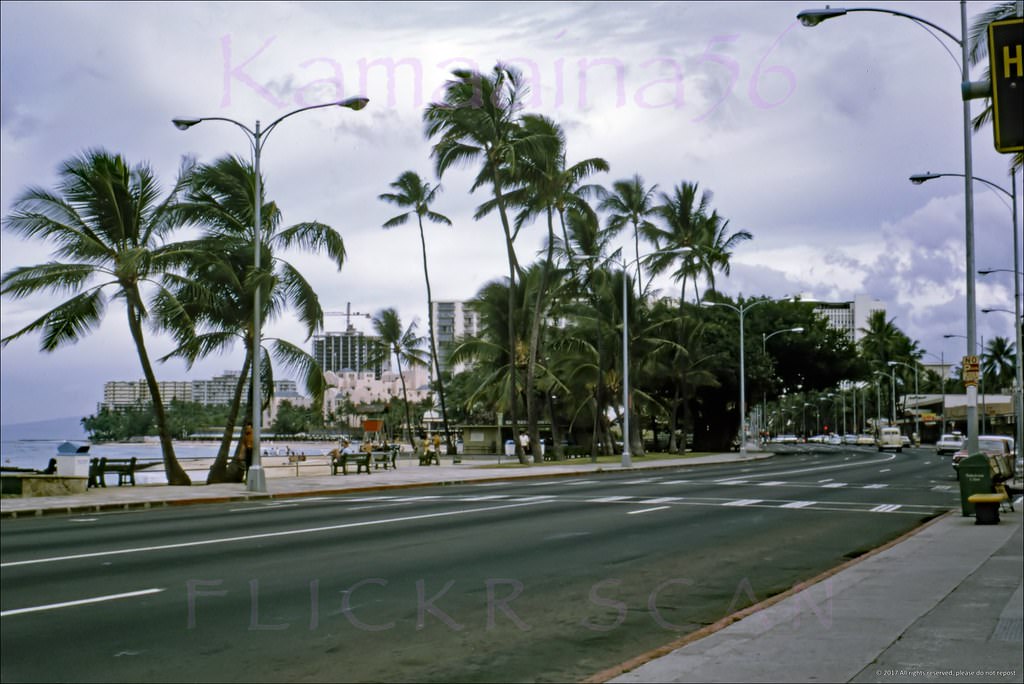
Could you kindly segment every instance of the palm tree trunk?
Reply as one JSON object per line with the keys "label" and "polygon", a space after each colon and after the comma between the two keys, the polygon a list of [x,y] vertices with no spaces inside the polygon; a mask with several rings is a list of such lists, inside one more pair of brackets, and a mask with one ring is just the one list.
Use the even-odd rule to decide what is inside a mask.
{"label": "palm tree trunk", "polygon": [[411,426],[411,420],[405,380],[401,370],[401,364],[399,350],[395,349],[396,363],[402,387],[403,399],[405,407],[406,429],[414,455],[417,450]]}
{"label": "palm tree trunk", "polygon": [[137,290],[127,290],[127,299],[126,306],[130,331],[136,346],[143,372],[150,394],[161,447],[164,467],[169,485],[186,486],[191,485],[191,480],[176,458],[170,433],[165,409],[161,397],[158,383],[146,349],[142,327],[140,310],[137,303],[140,299]]}
{"label": "palm tree trunk", "polygon": [[[249,375],[251,363],[251,352],[247,351],[241,372],[235,388],[234,394],[225,425],[217,455],[207,477],[207,484],[222,483],[232,481],[228,474],[229,451],[231,442],[234,436],[234,431],[241,407],[245,384]],[[251,346],[247,346],[247,350],[251,350]]]}
{"label": "palm tree trunk", "polygon": [[[432,295],[428,272],[425,237],[421,218],[417,213],[421,242],[423,265],[428,304],[428,324],[431,358],[434,366],[439,398],[441,406],[442,418],[446,444],[449,453],[455,453],[451,438],[451,434],[448,423],[444,390],[444,385],[434,330],[434,322],[432,302]],[[402,381],[404,388],[404,377]]]}

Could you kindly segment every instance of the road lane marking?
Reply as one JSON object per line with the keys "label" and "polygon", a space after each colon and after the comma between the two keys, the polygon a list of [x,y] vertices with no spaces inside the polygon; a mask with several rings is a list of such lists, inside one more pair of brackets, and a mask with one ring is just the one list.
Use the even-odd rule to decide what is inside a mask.
{"label": "road lane marking", "polygon": [[626,500],[634,498],[630,496],[608,496],[606,497],[596,498],[587,500],[588,503],[595,503],[616,502]]}
{"label": "road lane marking", "polygon": [[513,498],[509,501],[526,503],[535,502],[541,502],[554,500],[555,495],[537,495],[535,496]]}
{"label": "road lane marking", "polygon": [[661,506],[659,507],[649,508],[630,511],[626,514],[632,515],[646,513],[655,511],[664,510],[670,508],[669,506]]}
{"label": "road lane marking", "polygon": [[767,482],[757,483],[758,486],[779,486],[787,484],[783,481],[769,481]]}
{"label": "road lane marking", "polygon": [[892,469],[890,468],[884,468],[886,469],[882,469],[878,472],[882,473],[891,472]]}
{"label": "road lane marking", "polygon": [[870,512],[893,512],[897,510],[903,506],[896,504],[882,504],[870,509]]}
{"label": "road lane marking", "polygon": [[840,488],[848,486],[848,483],[842,482],[833,482],[828,484],[823,485],[823,488]]}
{"label": "road lane marking", "polygon": [[796,509],[803,508],[814,505],[817,502],[811,501],[794,501],[783,505],[779,508],[783,508]]}
{"label": "road lane marking", "polygon": [[663,481],[658,484],[670,485],[685,484],[689,484],[694,481],[682,479],[680,480],[673,480]]}
{"label": "road lane marking", "polygon": [[862,488],[864,489],[878,489],[885,488],[889,486],[888,484],[870,484],[872,485],[867,485]]}
{"label": "road lane marking", "polygon": [[620,484],[629,485],[645,484],[655,482],[660,478],[652,477],[650,478],[644,478],[624,481]]}
{"label": "road lane marking", "polygon": [[552,497],[536,497],[540,500],[527,501],[484,507],[479,507],[432,513],[423,513],[391,518],[337,524],[324,526],[210,539],[197,541],[76,554],[0,563],[0,568],[5,568],[55,562],[178,549],[250,541],[280,537],[286,537],[395,523],[420,521],[433,518],[440,518],[494,511],[528,506],[553,501]]}
{"label": "road lane marking", "polygon": [[741,500],[730,501],[722,505],[727,506],[749,506],[764,502],[760,499],[739,499]]}
{"label": "road lane marking", "polygon": [[6,617],[14,615],[58,609],[63,608],[97,603],[159,593],[165,591],[165,588],[153,588],[149,589],[136,591],[69,601],[52,604],[0,611],[0,617]]}
{"label": "road lane marking", "polygon": [[714,482],[715,484],[726,485],[740,485],[749,484],[748,480],[737,479],[733,478],[725,478],[727,479],[715,480]]}
{"label": "road lane marking", "polygon": [[582,480],[572,480],[563,482],[563,484],[570,486],[583,485],[591,484],[599,482],[597,480],[587,479]]}
{"label": "road lane marking", "polygon": [[680,501],[682,497],[659,497],[653,499],[645,500],[644,503],[649,504],[674,503]]}
{"label": "road lane marking", "polygon": [[510,495],[506,494],[495,494],[493,495],[465,496],[466,497],[455,497],[451,500],[463,502],[473,502],[504,499],[509,498]]}

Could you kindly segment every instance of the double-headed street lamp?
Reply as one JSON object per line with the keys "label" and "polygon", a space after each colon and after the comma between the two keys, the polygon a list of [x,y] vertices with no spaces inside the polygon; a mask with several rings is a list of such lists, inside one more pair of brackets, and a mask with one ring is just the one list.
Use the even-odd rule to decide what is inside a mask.
{"label": "double-headed street lamp", "polygon": [[[746,443],[746,411],[745,388],[745,364],[744,331],[744,318],[746,311],[758,305],[771,300],[767,299],[758,299],[743,305],[736,306],[725,302],[717,302],[701,301],[701,307],[718,306],[723,306],[737,312],[739,316],[739,382],[740,402],[739,406],[740,414],[739,438],[740,442],[739,450],[741,454],[746,454],[747,450]],[[740,295],[737,301],[741,301],[743,295]]]}
{"label": "double-headed street lamp", "polygon": [[[656,251],[634,259],[628,262],[622,261],[612,256],[606,259],[617,264],[622,270],[623,285],[622,294],[622,304],[623,332],[622,336],[623,354],[623,446],[621,464],[623,468],[632,467],[630,441],[630,415],[631,407],[629,381],[628,312],[628,301],[629,287],[628,268],[644,260],[656,255],[685,254],[693,250],[689,247],[674,248]],[[575,261],[594,261],[597,257],[575,257]]]}
{"label": "double-headed street lamp", "polygon": [[915,434],[919,440],[920,438],[919,421],[919,415],[918,404],[920,400],[918,380],[918,372],[917,363],[913,366],[903,362],[895,361],[889,361],[888,364],[894,371],[896,365],[900,365],[910,369],[911,367],[914,372],[915,388],[915,406],[914,410],[915,416]]}
{"label": "double-headed street lamp", "polygon": [[[254,224],[253,228],[254,256],[254,274],[258,274],[260,262],[262,221],[261,217],[262,201],[262,190],[260,164],[262,149],[270,132],[285,119],[302,112],[322,108],[336,106],[358,111],[364,108],[369,101],[367,97],[352,97],[343,100],[300,108],[283,115],[262,129],[258,119],[253,129],[233,119],[215,116],[207,117],[176,118],[171,121],[179,130],[186,130],[204,121],[223,121],[235,125],[245,133],[250,144],[253,156],[254,178]],[[267,492],[266,477],[262,467],[260,446],[262,415],[261,366],[261,325],[262,313],[260,299],[260,289],[258,285],[254,289],[253,335],[252,340],[252,375],[251,382],[253,445],[252,462],[247,477],[247,490],[255,492]]]}
{"label": "double-headed street lamp", "polygon": [[[881,13],[908,19],[923,28],[948,50],[935,31],[941,34],[960,47],[961,94],[963,114],[962,130],[964,151],[965,211],[966,297],[967,331],[967,356],[976,356],[975,340],[977,324],[976,317],[973,190],[972,175],[972,156],[970,99],[978,96],[978,88],[970,80],[970,72],[966,0],[960,0],[961,38],[925,19],[903,12],[886,8],[830,8],[801,11],[796,17],[804,26],[813,27],[826,20],[855,12],[870,12]],[[978,430],[977,391],[968,387],[967,398],[967,447],[969,453],[976,453],[978,449]]]}

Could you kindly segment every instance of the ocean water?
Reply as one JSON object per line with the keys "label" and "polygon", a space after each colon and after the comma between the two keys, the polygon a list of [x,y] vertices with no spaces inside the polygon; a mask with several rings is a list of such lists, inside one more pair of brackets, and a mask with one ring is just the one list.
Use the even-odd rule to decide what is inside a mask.
{"label": "ocean water", "polygon": [[[166,476],[162,466],[162,455],[159,443],[155,440],[136,443],[107,443],[91,444],[88,457],[127,458],[136,457],[140,463],[152,463],[151,468],[138,472],[135,479],[139,483],[166,483]],[[27,468],[41,471],[46,468],[51,458],[58,457],[57,448],[66,439],[11,439],[6,437],[0,444],[0,465],[7,467]],[[176,456],[194,482],[204,482],[209,462],[215,458],[219,447],[219,441],[175,441],[174,446]],[[295,452],[313,455],[325,454],[336,445],[330,443],[264,442],[264,455],[284,455],[286,447]],[[89,444],[87,440],[69,440],[76,445]],[[234,454],[235,443],[233,442],[229,453]]]}

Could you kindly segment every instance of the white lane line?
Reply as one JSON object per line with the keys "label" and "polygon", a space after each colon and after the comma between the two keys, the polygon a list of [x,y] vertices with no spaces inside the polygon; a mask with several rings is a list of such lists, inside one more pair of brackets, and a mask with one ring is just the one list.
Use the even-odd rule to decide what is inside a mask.
{"label": "white lane line", "polygon": [[122,599],[158,593],[165,591],[165,588],[152,588],[150,589],[142,590],[111,595],[101,596],[65,602],[0,611],[0,617],[4,617],[21,614],[44,611],[77,606]]}
{"label": "white lane line", "polygon": [[823,485],[823,488],[840,488],[848,486],[848,483],[842,482],[833,482],[828,484]]}
{"label": "white lane line", "polygon": [[650,477],[652,478],[646,478],[624,481],[620,484],[630,485],[645,484],[653,482],[656,482],[659,478]]}
{"label": "white lane line", "polygon": [[725,506],[745,506],[754,505],[762,502],[764,500],[758,499],[742,499],[728,502],[723,504]]}
{"label": "white lane line", "polygon": [[870,485],[867,485],[862,488],[864,489],[880,489],[885,488],[889,486],[888,484],[874,484]]}
{"label": "white lane line", "polygon": [[890,468],[885,468],[878,471],[881,473],[891,472],[892,469]]}
{"label": "white lane line", "polygon": [[650,504],[673,503],[683,499],[680,497],[659,497],[647,500],[642,503]]}
{"label": "white lane line", "polygon": [[0,563],[0,568],[14,567],[64,561],[186,548],[300,535],[404,522],[420,521],[432,518],[441,518],[522,507],[552,501],[551,497],[538,497],[538,500],[484,507],[467,508],[459,510],[420,514],[307,528],[210,539],[197,541],[95,552]]}
{"label": "white lane line", "polygon": [[585,500],[590,503],[597,503],[614,502],[626,500],[634,498],[630,496],[610,496],[604,497]]}
{"label": "white lane line", "polygon": [[98,520],[98,518],[74,518],[69,520],[69,522],[74,522],[78,523],[85,522],[93,522]]}
{"label": "white lane line", "polygon": [[661,506],[659,507],[649,508],[630,511],[626,514],[632,515],[637,514],[641,514],[655,511],[664,510],[670,508],[669,506]]}
{"label": "white lane line", "polygon": [[781,486],[787,484],[783,481],[767,481],[769,482],[756,483],[760,486]]}
{"label": "white lane line", "polygon": [[235,508],[229,509],[229,512],[241,512],[245,513],[252,512],[265,512],[269,510],[274,510],[282,508],[295,507],[300,504],[294,503],[281,503],[283,504],[271,505],[248,506],[243,508]]}
{"label": "white lane line", "polygon": [[893,512],[897,510],[902,507],[902,505],[894,504],[882,504],[870,509],[871,512]]}
{"label": "white lane line", "polygon": [[658,484],[668,485],[688,484],[694,481],[690,480],[687,480],[684,479],[680,480],[673,480],[663,481]]}
{"label": "white lane line", "polygon": [[784,508],[797,509],[807,507],[815,504],[817,502],[811,501],[794,501],[783,505],[779,508]]}
{"label": "white lane line", "polygon": [[537,495],[535,496],[513,498],[509,501],[524,503],[539,502],[549,501],[554,500],[555,496],[553,495]]}
{"label": "white lane line", "polygon": [[826,479],[820,480],[819,479],[818,484],[820,484],[826,483],[834,481],[834,478],[828,478]]}
{"label": "white lane line", "polygon": [[563,482],[563,484],[571,486],[592,484],[598,482],[597,480],[571,480],[569,481]]}
{"label": "white lane line", "polygon": [[456,501],[467,502],[472,502],[492,500],[507,499],[511,495],[505,494],[497,494],[493,495],[486,495],[462,497],[457,497],[452,500]]}
{"label": "white lane line", "polygon": [[726,485],[740,485],[749,484],[749,481],[740,479],[726,478],[728,479],[714,481],[715,484]]}

